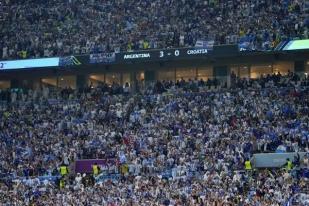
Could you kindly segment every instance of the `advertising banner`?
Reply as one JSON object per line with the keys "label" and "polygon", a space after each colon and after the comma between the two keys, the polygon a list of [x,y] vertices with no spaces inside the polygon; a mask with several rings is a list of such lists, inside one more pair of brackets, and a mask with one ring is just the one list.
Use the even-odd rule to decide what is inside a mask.
{"label": "advertising banner", "polygon": [[260,48],[256,48],[255,42],[251,39],[243,37],[239,40],[239,42],[238,47],[239,45],[239,51],[269,51],[273,50],[278,51],[284,50],[282,51],[299,50],[304,50],[308,49],[309,51],[309,39],[301,40],[293,40],[289,41],[289,40],[279,42],[278,44],[274,43],[269,40],[267,40],[263,41]]}
{"label": "advertising banner", "polygon": [[90,64],[109,63],[114,63],[116,61],[116,57],[115,53],[99,53],[97,54],[91,54],[90,57]]}
{"label": "advertising banner", "polygon": [[78,173],[92,173],[92,165],[96,164],[95,163],[100,166],[104,166],[112,164],[115,164],[115,160],[111,159],[87,159],[85,160],[77,160],[75,163],[75,172]]}
{"label": "advertising banner", "polygon": [[89,64],[89,57],[91,56],[87,55],[78,55],[80,56],[75,56],[61,57],[59,61],[59,66],[62,67],[79,66],[85,65]]}
{"label": "advertising banner", "polygon": [[[298,153],[262,153],[260,154],[254,154],[253,157],[254,166],[257,168],[279,168],[283,166],[286,162],[287,158],[288,158],[292,161],[294,161],[294,159],[297,154]],[[306,154],[305,152],[299,152],[300,157],[301,161]]]}

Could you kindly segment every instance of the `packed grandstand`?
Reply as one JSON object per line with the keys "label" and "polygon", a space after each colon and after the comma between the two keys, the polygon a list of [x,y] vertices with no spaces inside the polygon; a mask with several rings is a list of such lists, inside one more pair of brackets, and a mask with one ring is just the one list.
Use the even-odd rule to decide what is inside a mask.
{"label": "packed grandstand", "polygon": [[[248,164],[254,153],[288,152],[309,153],[309,78],[301,79],[291,71],[287,76],[271,75],[254,80],[246,80],[232,77],[232,86],[228,88],[200,80],[169,82],[158,82],[134,94],[118,85],[111,86],[103,85],[77,90],[70,89],[54,90],[47,88],[32,90],[11,90],[1,92],[0,123],[0,162],[1,179],[0,188],[0,201],[3,206],[16,205],[148,205],[264,205],[279,206],[287,204],[300,205],[308,205],[309,155],[297,160],[289,161],[278,168],[264,168],[260,169]],[[81,159],[103,159],[107,163],[102,164],[93,163],[90,172],[75,172],[75,161]]]}
{"label": "packed grandstand", "polygon": [[51,1],[35,0],[2,0],[0,4],[0,59],[10,59],[74,55],[104,52],[113,52],[160,48],[183,47],[194,46],[198,40],[211,41],[215,44],[233,44],[245,42],[252,45],[255,49],[270,49],[281,41],[294,38],[301,39],[308,39],[309,18],[308,14],[309,2],[305,0],[197,0],[193,1],[185,0],[120,0],[103,2],[98,0],[55,0]]}
{"label": "packed grandstand", "polygon": [[[238,206],[309,206],[309,79],[306,71],[304,62],[293,60],[294,70],[259,76],[255,78],[241,78],[232,71],[226,73],[227,82],[214,74],[208,79],[200,79],[196,68],[196,78],[178,77],[174,68],[173,78],[178,81],[157,80],[145,83],[136,81],[107,84],[105,80],[94,85],[60,88],[41,84],[35,88],[16,88],[0,89],[0,206],[47,206],[51,205],[78,206]],[[292,39],[309,39],[309,1],[305,0],[119,0],[112,1],[80,0],[1,0],[0,5],[0,59],[19,59],[119,52],[163,48],[195,47],[197,41],[210,42],[216,45],[249,43],[256,50],[272,49],[281,41]],[[110,67],[99,68],[109,73]],[[126,57],[141,55],[128,53]],[[62,74],[54,69],[54,76]],[[128,75],[135,78],[136,72]]]}

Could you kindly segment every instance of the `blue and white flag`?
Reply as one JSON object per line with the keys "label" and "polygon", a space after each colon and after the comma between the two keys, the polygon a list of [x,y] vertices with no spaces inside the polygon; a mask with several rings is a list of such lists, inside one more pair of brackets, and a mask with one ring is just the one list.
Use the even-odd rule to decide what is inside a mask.
{"label": "blue and white flag", "polygon": [[214,42],[214,40],[204,41],[206,40],[197,40],[195,46],[197,48],[207,48],[207,50],[213,50]]}

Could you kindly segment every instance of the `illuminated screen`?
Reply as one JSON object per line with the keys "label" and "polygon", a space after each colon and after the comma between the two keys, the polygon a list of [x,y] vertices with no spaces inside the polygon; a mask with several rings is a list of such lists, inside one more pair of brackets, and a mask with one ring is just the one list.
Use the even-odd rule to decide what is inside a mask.
{"label": "illuminated screen", "polygon": [[298,50],[309,49],[309,39],[305,40],[295,40],[291,41],[285,46],[283,50]]}
{"label": "illuminated screen", "polygon": [[34,68],[53,67],[59,66],[59,59],[58,57],[56,58],[51,58],[33,59],[22,60],[6,61],[0,61],[0,70],[8,70],[17,69]]}

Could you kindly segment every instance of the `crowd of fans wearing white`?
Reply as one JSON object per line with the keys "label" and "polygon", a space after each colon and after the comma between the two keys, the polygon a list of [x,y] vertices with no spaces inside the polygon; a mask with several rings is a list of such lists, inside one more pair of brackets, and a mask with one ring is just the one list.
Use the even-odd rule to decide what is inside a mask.
{"label": "crowd of fans wearing white", "polygon": [[270,47],[275,46],[281,41],[293,38],[308,39],[309,16],[308,18],[309,2],[305,0],[199,0],[192,1],[188,0],[120,0],[104,2],[97,0],[4,0],[0,2],[0,59],[33,58],[85,54],[94,53],[127,51],[147,49],[194,46],[197,40],[212,41],[216,44],[236,44],[244,40],[252,45],[256,49],[263,49],[265,41],[270,43]]}
{"label": "crowd of fans wearing white", "polygon": [[[175,83],[160,82],[143,94],[110,94],[100,87],[81,91],[68,89],[53,93],[47,88],[33,92],[12,92],[7,104],[1,104],[0,117],[0,167],[0,205],[106,205],[110,206],[131,205],[147,206],[154,205],[262,205],[281,206],[296,196],[305,201],[309,199],[302,193],[306,188],[308,173],[273,169],[258,170],[249,172],[244,170],[244,161],[257,152],[274,152],[279,145],[286,147],[288,152],[309,152],[309,96],[308,79],[302,80],[292,73],[287,77],[276,75],[265,77],[247,84],[236,78],[232,88],[210,89],[201,81],[182,81]],[[110,166],[101,168],[102,175],[111,177],[94,181],[91,175],[74,173],[72,166],[77,159],[109,159],[114,160]],[[59,188],[58,181],[49,181],[46,177],[57,177],[59,167],[63,164],[70,166],[70,173],[65,179],[65,188]],[[308,168],[308,158],[302,163]]]}

